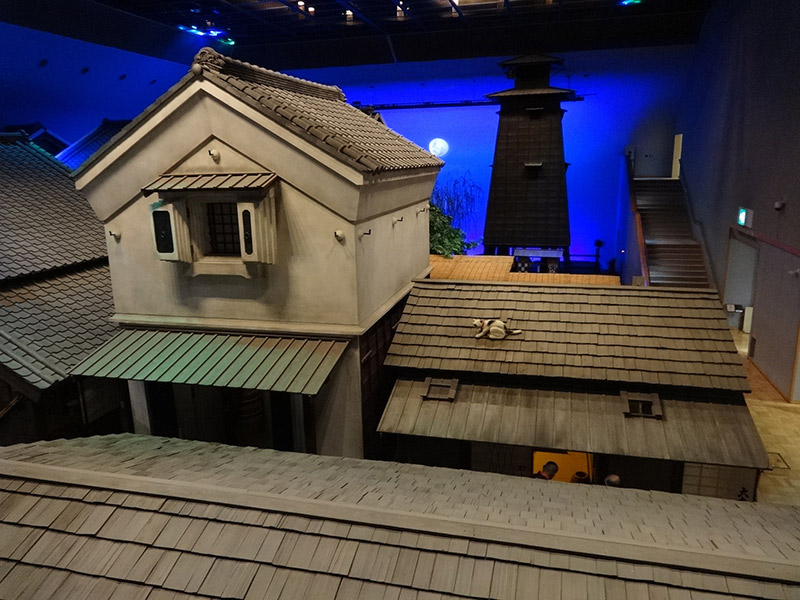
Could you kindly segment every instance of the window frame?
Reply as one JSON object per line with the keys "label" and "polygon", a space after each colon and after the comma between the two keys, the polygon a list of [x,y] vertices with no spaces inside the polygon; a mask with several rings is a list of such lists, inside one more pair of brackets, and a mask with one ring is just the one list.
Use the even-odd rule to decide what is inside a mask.
{"label": "window frame", "polygon": [[229,192],[197,192],[182,195],[180,201],[185,202],[186,210],[188,215],[191,246],[192,262],[196,263],[223,264],[239,264],[244,262],[242,246],[241,231],[238,232],[240,250],[238,255],[230,255],[214,254],[210,252],[211,245],[210,230],[208,220],[208,204],[233,204],[237,211],[237,227],[239,227],[238,219],[239,205],[243,202],[254,202],[258,200],[252,193],[248,194]]}
{"label": "window frame", "polygon": [[[659,395],[655,393],[631,392],[623,390],[620,393],[623,406],[623,413],[626,418],[630,417],[647,418],[661,420],[664,418],[663,411]],[[652,409],[650,413],[644,412],[641,408],[646,405]],[[640,409],[635,409],[637,403]]]}
{"label": "window frame", "polygon": [[[152,204],[150,219],[154,237],[154,250],[160,260],[187,263],[192,267],[192,275],[212,274],[250,276],[256,273],[249,267],[274,263],[276,251],[276,186],[272,185],[265,189],[243,190],[183,190],[173,193],[166,191],[159,193],[159,202]],[[217,203],[233,204],[236,208],[236,224],[238,228],[239,254],[224,255],[211,253],[210,228],[208,220],[208,205]],[[154,214],[157,210],[169,213],[174,252],[160,252]]]}

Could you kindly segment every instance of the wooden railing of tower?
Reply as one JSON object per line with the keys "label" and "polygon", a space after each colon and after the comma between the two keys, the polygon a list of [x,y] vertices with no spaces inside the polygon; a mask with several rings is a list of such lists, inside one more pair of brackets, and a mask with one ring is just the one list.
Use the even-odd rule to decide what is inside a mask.
{"label": "wooden railing of tower", "polygon": [[626,157],[629,196],[630,200],[630,208],[634,218],[640,261],[641,271],[645,286],[650,286],[650,275],[647,260],[645,239],[642,222],[641,214],[639,213],[634,184],[633,167],[630,157]]}

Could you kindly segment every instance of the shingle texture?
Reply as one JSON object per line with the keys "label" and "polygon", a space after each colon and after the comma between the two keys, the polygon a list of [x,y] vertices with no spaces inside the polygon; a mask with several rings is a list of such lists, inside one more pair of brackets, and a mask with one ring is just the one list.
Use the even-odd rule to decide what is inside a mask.
{"label": "shingle texture", "polygon": [[72,170],[76,169],[86,160],[117,134],[131,120],[114,120],[104,119],[98,127],[57,154],[56,158]]}
{"label": "shingle texture", "polygon": [[378,428],[380,432],[574,451],[765,469],[769,467],[769,460],[746,405],[715,402],[688,402],[661,395],[663,418],[626,418],[627,403],[621,395],[559,390],[545,390],[460,384],[452,401],[422,399],[428,387],[425,382],[400,379],[396,384]]}
{"label": "shingle texture", "polygon": [[109,270],[105,264],[0,289],[0,364],[10,369],[36,387],[43,389],[66,377],[68,370],[111,337],[118,329],[108,320],[114,311]]}
{"label": "shingle texture", "polygon": [[35,598],[63,597],[396,599],[471,598],[514,599],[588,598],[639,599],[676,598],[795,598],[799,592],[800,512],[797,508],[725,501],[662,493],[567,484],[420,466],[269,451],[182,440],[124,435],[37,443],[0,449],[0,596]]}
{"label": "shingle texture", "polygon": [[67,170],[57,161],[19,135],[2,135],[0,139],[0,279],[30,274],[102,257],[106,254],[103,227],[92,211],[86,199],[76,190]]}
{"label": "shingle texture", "polygon": [[[748,390],[747,381],[716,292],[705,290],[652,289],[628,287],[590,287],[546,285],[459,283],[444,281],[415,283],[386,359],[386,365],[418,369],[460,371],[502,375],[517,375],[737,391]],[[476,339],[472,320],[478,318],[500,318],[523,333],[500,340]]]}
{"label": "shingle texture", "polygon": [[314,83],[279,73],[223,56],[206,47],[197,54],[192,70],[239,98],[256,107],[259,111],[343,161],[363,172],[375,173],[398,170],[441,167],[443,162],[356,108],[346,103],[344,95],[339,88]]}

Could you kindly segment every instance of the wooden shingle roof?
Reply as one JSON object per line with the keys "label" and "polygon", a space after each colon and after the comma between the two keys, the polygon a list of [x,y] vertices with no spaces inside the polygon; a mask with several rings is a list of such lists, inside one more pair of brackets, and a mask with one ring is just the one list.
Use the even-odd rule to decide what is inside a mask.
{"label": "wooden shingle roof", "polygon": [[66,167],[33,144],[22,134],[1,134],[0,139],[0,280],[27,275],[103,257],[107,254],[103,227],[82,194],[77,191]]}
{"label": "wooden shingle roof", "polygon": [[769,467],[769,460],[746,405],[711,402],[689,402],[663,397],[659,398],[664,416],[659,419],[626,417],[627,403],[620,394],[610,394],[459,384],[453,401],[422,399],[428,387],[425,382],[399,379],[396,383],[378,428],[379,432],[565,450],[764,469]]}
{"label": "wooden shingle roof", "polygon": [[[414,285],[384,364],[392,366],[418,369],[526,376],[737,391],[748,390],[746,378],[716,292],[709,290],[659,289],[628,287],[593,287],[437,281],[420,281]],[[523,332],[502,340],[476,339],[472,320],[478,318],[495,318],[507,321],[510,327]]]}
{"label": "wooden shingle roof", "polygon": [[278,452],[183,440],[124,435],[20,445],[0,449],[0,597],[187,598],[440,599],[444,598],[551,599],[768,598],[786,600],[799,594],[800,509],[635,490],[624,490],[402,464]]}

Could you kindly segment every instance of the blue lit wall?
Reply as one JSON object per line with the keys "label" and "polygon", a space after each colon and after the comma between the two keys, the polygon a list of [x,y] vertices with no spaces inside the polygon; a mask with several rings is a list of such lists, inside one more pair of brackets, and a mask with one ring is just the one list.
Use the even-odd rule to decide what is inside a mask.
{"label": "blue lit wall", "polygon": [[[565,53],[563,70],[553,74],[552,85],[573,88],[585,97],[581,102],[565,103],[564,132],[568,179],[573,254],[593,254],[596,238],[606,242],[602,255],[604,263],[616,255],[616,201],[619,183],[619,157],[630,147],[635,147],[639,175],[668,175],[677,110],[691,60],[692,46],[675,47]],[[133,118],[188,71],[188,66],[1,23],[4,52],[0,59],[0,124],[39,121],[70,143],[96,127],[103,118]],[[295,75],[342,87],[350,101],[365,105],[484,100],[486,94],[513,86],[497,65],[506,56],[480,59],[335,68],[294,71]],[[425,148],[434,137],[446,139],[450,147],[441,178],[470,177],[485,191],[470,223],[462,223],[470,239],[481,239],[497,125],[496,106],[384,110],[382,115],[390,127]],[[47,66],[37,66],[42,59],[47,59]]]}
{"label": "blue lit wall", "polygon": [[[563,122],[566,160],[572,164],[567,171],[573,254],[593,254],[596,238],[606,242],[601,254],[604,265],[617,254],[616,215],[620,158],[628,148],[635,148],[638,176],[669,176],[677,114],[692,55],[692,46],[564,53],[565,65],[553,74],[552,85],[574,89],[584,97],[584,101],[563,104],[566,111]],[[372,104],[435,102],[485,99],[486,94],[514,86],[497,65],[506,56],[465,61],[449,61],[294,71],[296,76],[341,86],[350,101]],[[388,125],[424,148],[435,137],[444,138],[450,145],[441,178],[469,175],[486,191],[473,221],[463,225],[470,239],[481,239],[497,128],[497,106],[387,110],[382,113]]]}
{"label": "blue lit wall", "polygon": [[[70,144],[97,127],[103,119],[130,119],[136,116],[187,72],[187,66],[0,22],[0,38],[3,42],[3,51],[0,55],[0,125],[22,124],[38,121]],[[43,59],[47,65],[38,66]],[[85,66],[89,70],[82,75]]]}

